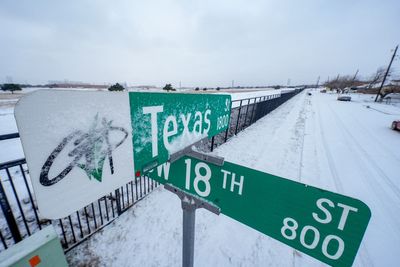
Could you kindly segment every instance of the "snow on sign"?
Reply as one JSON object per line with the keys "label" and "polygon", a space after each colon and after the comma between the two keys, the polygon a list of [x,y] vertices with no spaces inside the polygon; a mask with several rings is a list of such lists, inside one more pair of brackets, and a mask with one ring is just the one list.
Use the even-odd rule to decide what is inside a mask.
{"label": "snow on sign", "polygon": [[167,161],[170,155],[181,150],[189,145],[206,137],[211,137],[227,129],[230,118],[231,100],[230,95],[191,94],[139,93],[130,93],[130,99],[131,113],[133,132],[133,144],[135,164],[135,172],[138,177],[141,173],[153,168]]}
{"label": "snow on sign", "polygon": [[230,111],[230,95],[197,95],[168,93],[104,92],[40,90],[26,96],[19,101],[15,109],[15,115],[20,135],[39,209],[43,217],[53,219],[64,217],[79,209],[132,180],[135,174],[143,173],[143,167],[156,166],[167,161],[170,154],[181,146],[187,146],[205,137],[209,137],[227,128]]}
{"label": "snow on sign", "polygon": [[231,163],[225,162],[223,166],[217,166],[189,157],[184,157],[171,164],[167,163],[156,168],[149,173],[150,177],[164,184],[169,183],[189,193],[194,194],[219,207],[222,213],[271,237],[332,266],[351,266],[354,260],[371,216],[370,209],[362,202],[356,199],[317,188]]}

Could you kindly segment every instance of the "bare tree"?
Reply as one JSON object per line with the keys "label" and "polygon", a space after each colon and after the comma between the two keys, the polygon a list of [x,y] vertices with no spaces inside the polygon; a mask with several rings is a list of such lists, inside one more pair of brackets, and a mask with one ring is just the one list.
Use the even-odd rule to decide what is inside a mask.
{"label": "bare tree", "polygon": [[325,83],[324,85],[331,90],[335,90],[339,93],[340,93],[344,92],[346,88],[350,88],[359,82],[356,78],[348,75],[344,76],[338,77],[335,79]]}
{"label": "bare tree", "polygon": [[[377,84],[382,81],[383,78],[386,71],[387,70],[383,67],[379,67],[375,73],[371,76],[368,82],[369,82],[369,85],[367,87],[368,89],[372,88],[375,84]],[[390,73],[387,75],[390,76]]]}

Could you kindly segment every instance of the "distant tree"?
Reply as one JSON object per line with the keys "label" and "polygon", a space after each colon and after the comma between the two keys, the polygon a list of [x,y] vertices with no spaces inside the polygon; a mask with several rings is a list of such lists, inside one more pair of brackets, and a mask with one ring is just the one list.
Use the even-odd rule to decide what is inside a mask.
{"label": "distant tree", "polygon": [[220,87],[217,87],[216,90],[219,91],[220,89]]}
{"label": "distant tree", "polygon": [[169,84],[166,84],[163,88],[163,90],[166,90],[167,92],[172,91],[176,91],[176,89],[171,86],[173,85]]}
{"label": "distant tree", "polygon": [[361,83],[360,82],[360,81],[355,78],[351,76],[347,75],[348,76],[342,76],[330,81],[325,83],[324,86],[331,90],[335,90],[337,93],[341,93],[346,92],[354,86]]}
{"label": "distant tree", "polygon": [[195,91],[199,91],[199,87],[197,87],[196,86]]}
{"label": "distant tree", "polygon": [[384,67],[379,67],[376,72],[372,75],[368,81],[369,84],[368,84],[367,88],[369,89],[375,87],[375,85],[382,81],[384,75],[386,70]]}
{"label": "distant tree", "polygon": [[125,89],[123,86],[118,83],[115,84],[108,88],[109,91],[124,91]]}
{"label": "distant tree", "polygon": [[203,91],[206,91],[207,89],[208,88],[203,88]]}
{"label": "distant tree", "polygon": [[21,88],[18,84],[6,83],[8,84],[3,84],[1,87],[2,90],[5,91],[11,91],[13,95],[14,90],[15,91],[20,91],[21,89]]}
{"label": "distant tree", "polygon": [[382,92],[381,92],[379,101],[381,101],[385,98],[390,94],[395,93],[400,93],[400,85],[396,85],[390,84],[390,85],[383,87]]}

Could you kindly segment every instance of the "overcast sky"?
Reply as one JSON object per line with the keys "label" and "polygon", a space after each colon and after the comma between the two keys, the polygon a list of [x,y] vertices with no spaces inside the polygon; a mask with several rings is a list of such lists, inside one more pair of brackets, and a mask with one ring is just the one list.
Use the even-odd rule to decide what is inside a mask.
{"label": "overcast sky", "polygon": [[[290,77],[291,84],[314,83],[320,74],[322,80],[341,74],[354,74],[358,68],[362,76],[370,75],[379,67],[388,64],[393,49],[400,41],[400,0],[394,0],[277,0],[273,1],[233,0],[169,0],[115,1],[103,0],[36,1],[0,0],[0,82],[5,82],[8,75],[14,82],[45,83],[50,80],[67,80],[97,83],[126,82],[131,85],[162,85],[168,82],[178,87],[180,80],[183,86],[229,86],[232,80],[238,85],[286,84]],[[393,64],[400,75],[400,59]]]}

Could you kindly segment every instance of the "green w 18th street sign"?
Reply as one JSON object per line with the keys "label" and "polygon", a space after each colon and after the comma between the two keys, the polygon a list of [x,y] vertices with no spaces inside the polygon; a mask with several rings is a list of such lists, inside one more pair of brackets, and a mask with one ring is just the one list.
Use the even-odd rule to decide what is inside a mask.
{"label": "green w 18th street sign", "polygon": [[351,266],[354,260],[371,216],[370,209],[362,202],[356,199],[317,188],[227,162],[222,167],[206,163],[190,157],[185,157],[171,164],[167,163],[159,166],[148,175],[163,184],[169,183],[189,193],[194,194],[210,202],[219,207],[222,213],[317,259],[332,266]]}
{"label": "green w 18th street sign", "polygon": [[204,94],[148,93],[143,93],[131,92],[129,96],[132,125],[135,172],[137,176],[167,161],[170,155],[204,138],[213,136],[227,129],[230,120],[231,98],[229,95]]}

